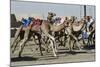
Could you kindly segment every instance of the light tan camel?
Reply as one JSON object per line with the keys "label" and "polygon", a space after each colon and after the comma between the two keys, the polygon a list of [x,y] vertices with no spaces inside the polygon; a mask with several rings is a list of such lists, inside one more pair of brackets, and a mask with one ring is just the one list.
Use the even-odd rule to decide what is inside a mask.
{"label": "light tan camel", "polygon": [[[50,45],[53,51],[53,55],[56,57],[57,56],[56,53],[57,51],[56,46],[55,39],[51,34],[50,36],[50,32],[55,32],[60,31],[66,27],[67,27],[67,21],[62,24],[58,26],[56,26],[51,23],[49,22],[51,21],[45,20],[44,19],[39,29],[37,30],[34,25],[31,29],[31,31],[38,32],[42,32],[45,36],[50,38],[51,45],[50,43]],[[28,27],[25,31],[25,33],[24,38],[20,44],[19,53],[19,57],[21,57],[21,54],[25,45],[26,41],[27,42],[30,29]],[[53,17],[54,15],[55,14],[50,15]],[[17,36],[19,35],[17,34],[16,38],[19,38]],[[20,29],[23,27],[21,25]],[[19,30],[18,30],[19,33],[21,31]]]}

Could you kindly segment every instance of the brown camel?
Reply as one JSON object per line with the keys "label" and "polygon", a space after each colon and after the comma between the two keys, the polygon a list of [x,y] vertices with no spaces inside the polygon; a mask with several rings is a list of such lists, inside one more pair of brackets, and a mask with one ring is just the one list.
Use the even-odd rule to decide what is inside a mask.
{"label": "brown camel", "polygon": [[[68,27],[66,27],[65,31],[66,29],[65,33],[68,34],[69,34],[67,39],[68,41],[70,51],[72,51],[74,43],[75,44],[76,43],[75,47],[76,45],[81,51],[81,46],[78,40],[78,39],[80,32],[84,26],[85,24],[84,20],[83,20],[76,22],[75,23],[75,18],[76,17],[72,16],[69,21],[70,22]],[[78,34],[78,35],[77,36],[77,34]],[[67,45],[67,44],[66,43],[66,45]]]}

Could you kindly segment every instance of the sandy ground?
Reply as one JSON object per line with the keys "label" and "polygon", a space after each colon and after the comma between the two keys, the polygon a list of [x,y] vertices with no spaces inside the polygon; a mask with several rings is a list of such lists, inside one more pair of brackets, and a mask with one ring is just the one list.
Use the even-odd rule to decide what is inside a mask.
{"label": "sandy ground", "polygon": [[[95,50],[94,49],[90,50],[84,50],[78,51],[80,50],[74,50],[74,52],[70,53],[69,50],[68,50],[64,47],[62,46],[58,47],[58,55],[57,53],[58,57],[53,57],[52,50],[50,53],[46,53],[44,50],[43,53],[45,55],[41,56],[40,53],[40,51],[35,49],[39,48],[38,47],[38,45],[34,45],[34,43],[30,41],[26,44],[26,45],[23,51],[22,56],[20,59],[18,56],[18,50],[19,46],[18,45],[14,54],[11,54],[11,66],[15,66],[26,65],[33,65],[48,64],[52,64],[57,63],[55,64],[60,63],[67,63],[78,62],[82,62],[95,61]],[[13,39],[11,37],[11,43]]]}

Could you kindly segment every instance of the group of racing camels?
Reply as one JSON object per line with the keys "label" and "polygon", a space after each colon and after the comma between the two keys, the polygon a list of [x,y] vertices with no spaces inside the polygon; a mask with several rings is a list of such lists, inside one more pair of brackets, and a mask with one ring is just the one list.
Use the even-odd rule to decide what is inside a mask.
{"label": "group of racing camels", "polygon": [[[17,30],[13,41],[11,45],[11,49],[12,53],[14,53],[17,46],[20,46],[18,50],[19,54],[18,56],[21,57],[21,55],[25,46],[25,45],[30,38],[33,37],[34,42],[36,41],[35,38],[35,36],[37,36],[39,45],[39,47],[41,55],[43,55],[42,50],[42,46],[40,45],[45,45],[45,51],[48,51],[49,48],[47,47],[49,46],[51,47],[53,54],[54,57],[57,57],[57,45],[58,47],[57,40],[57,36],[59,40],[61,35],[65,37],[65,39],[63,40],[68,40],[63,42],[65,42],[65,46],[68,45],[69,45],[69,51],[73,51],[73,47],[74,45],[80,50],[87,44],[81,45],[79,41],[80,39],[83,40],[84,43],[84,37],[83,39],[82,34],[85,30],[88,34],[89,31],[88,37],[89,35],[88,40],[89,41],[91,42],[92,40],[93,44],[95,40],[94,40],[93,36],[95,33],[95,20],[94,22],[91,26],[90,29],[92,30],[88,31],[87,32],[86,24],[86,20],[89,19],[90,16],[85,16],[87,17],[80,19],[82,20],[76,21],[77,18],[75,16],[71,16],[69,19],[69,17],[65,17],[64,22],[59,25],[55,25],[52,23],[56,22],[52,20],[55,15],[56,17],[56,14],[51,12],[48,12],[48,15],[47,20],[39,19],[39,21],[38,21],[34,18],[33,17],[30,25],[31,26],[29,26],[25,28],[24,29],[23,25],[20,26],[18,30]],[[34,22],[41,23],[38,25],[33,23],[36,23]],[[73,44],[70,43],[74,42],[73,43]]]}

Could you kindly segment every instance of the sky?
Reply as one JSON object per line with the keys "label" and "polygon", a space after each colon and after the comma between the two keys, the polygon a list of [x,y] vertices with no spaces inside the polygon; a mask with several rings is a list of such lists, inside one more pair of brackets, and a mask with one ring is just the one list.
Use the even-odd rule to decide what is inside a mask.
{"label": "sky", "polygon": [[[52,12],[56,13],[57,16],[75,16],[79,18],[79,19],[84,16],[84,9],[83,5],[79,5],[69,4],[61,4],[49,3],[37,2],[33,2],[29,1],[31,2],[27,1],[11,1],[11,14],[15,14],[17,19],[19,20],[23,17],[32,16],[39,17],[43,17],[41,18],[46,19],[48,12]],[[87,5],[86,8],[86,14],[94,17],[92,18],[95,18],[95,6],[91,5]]]}

